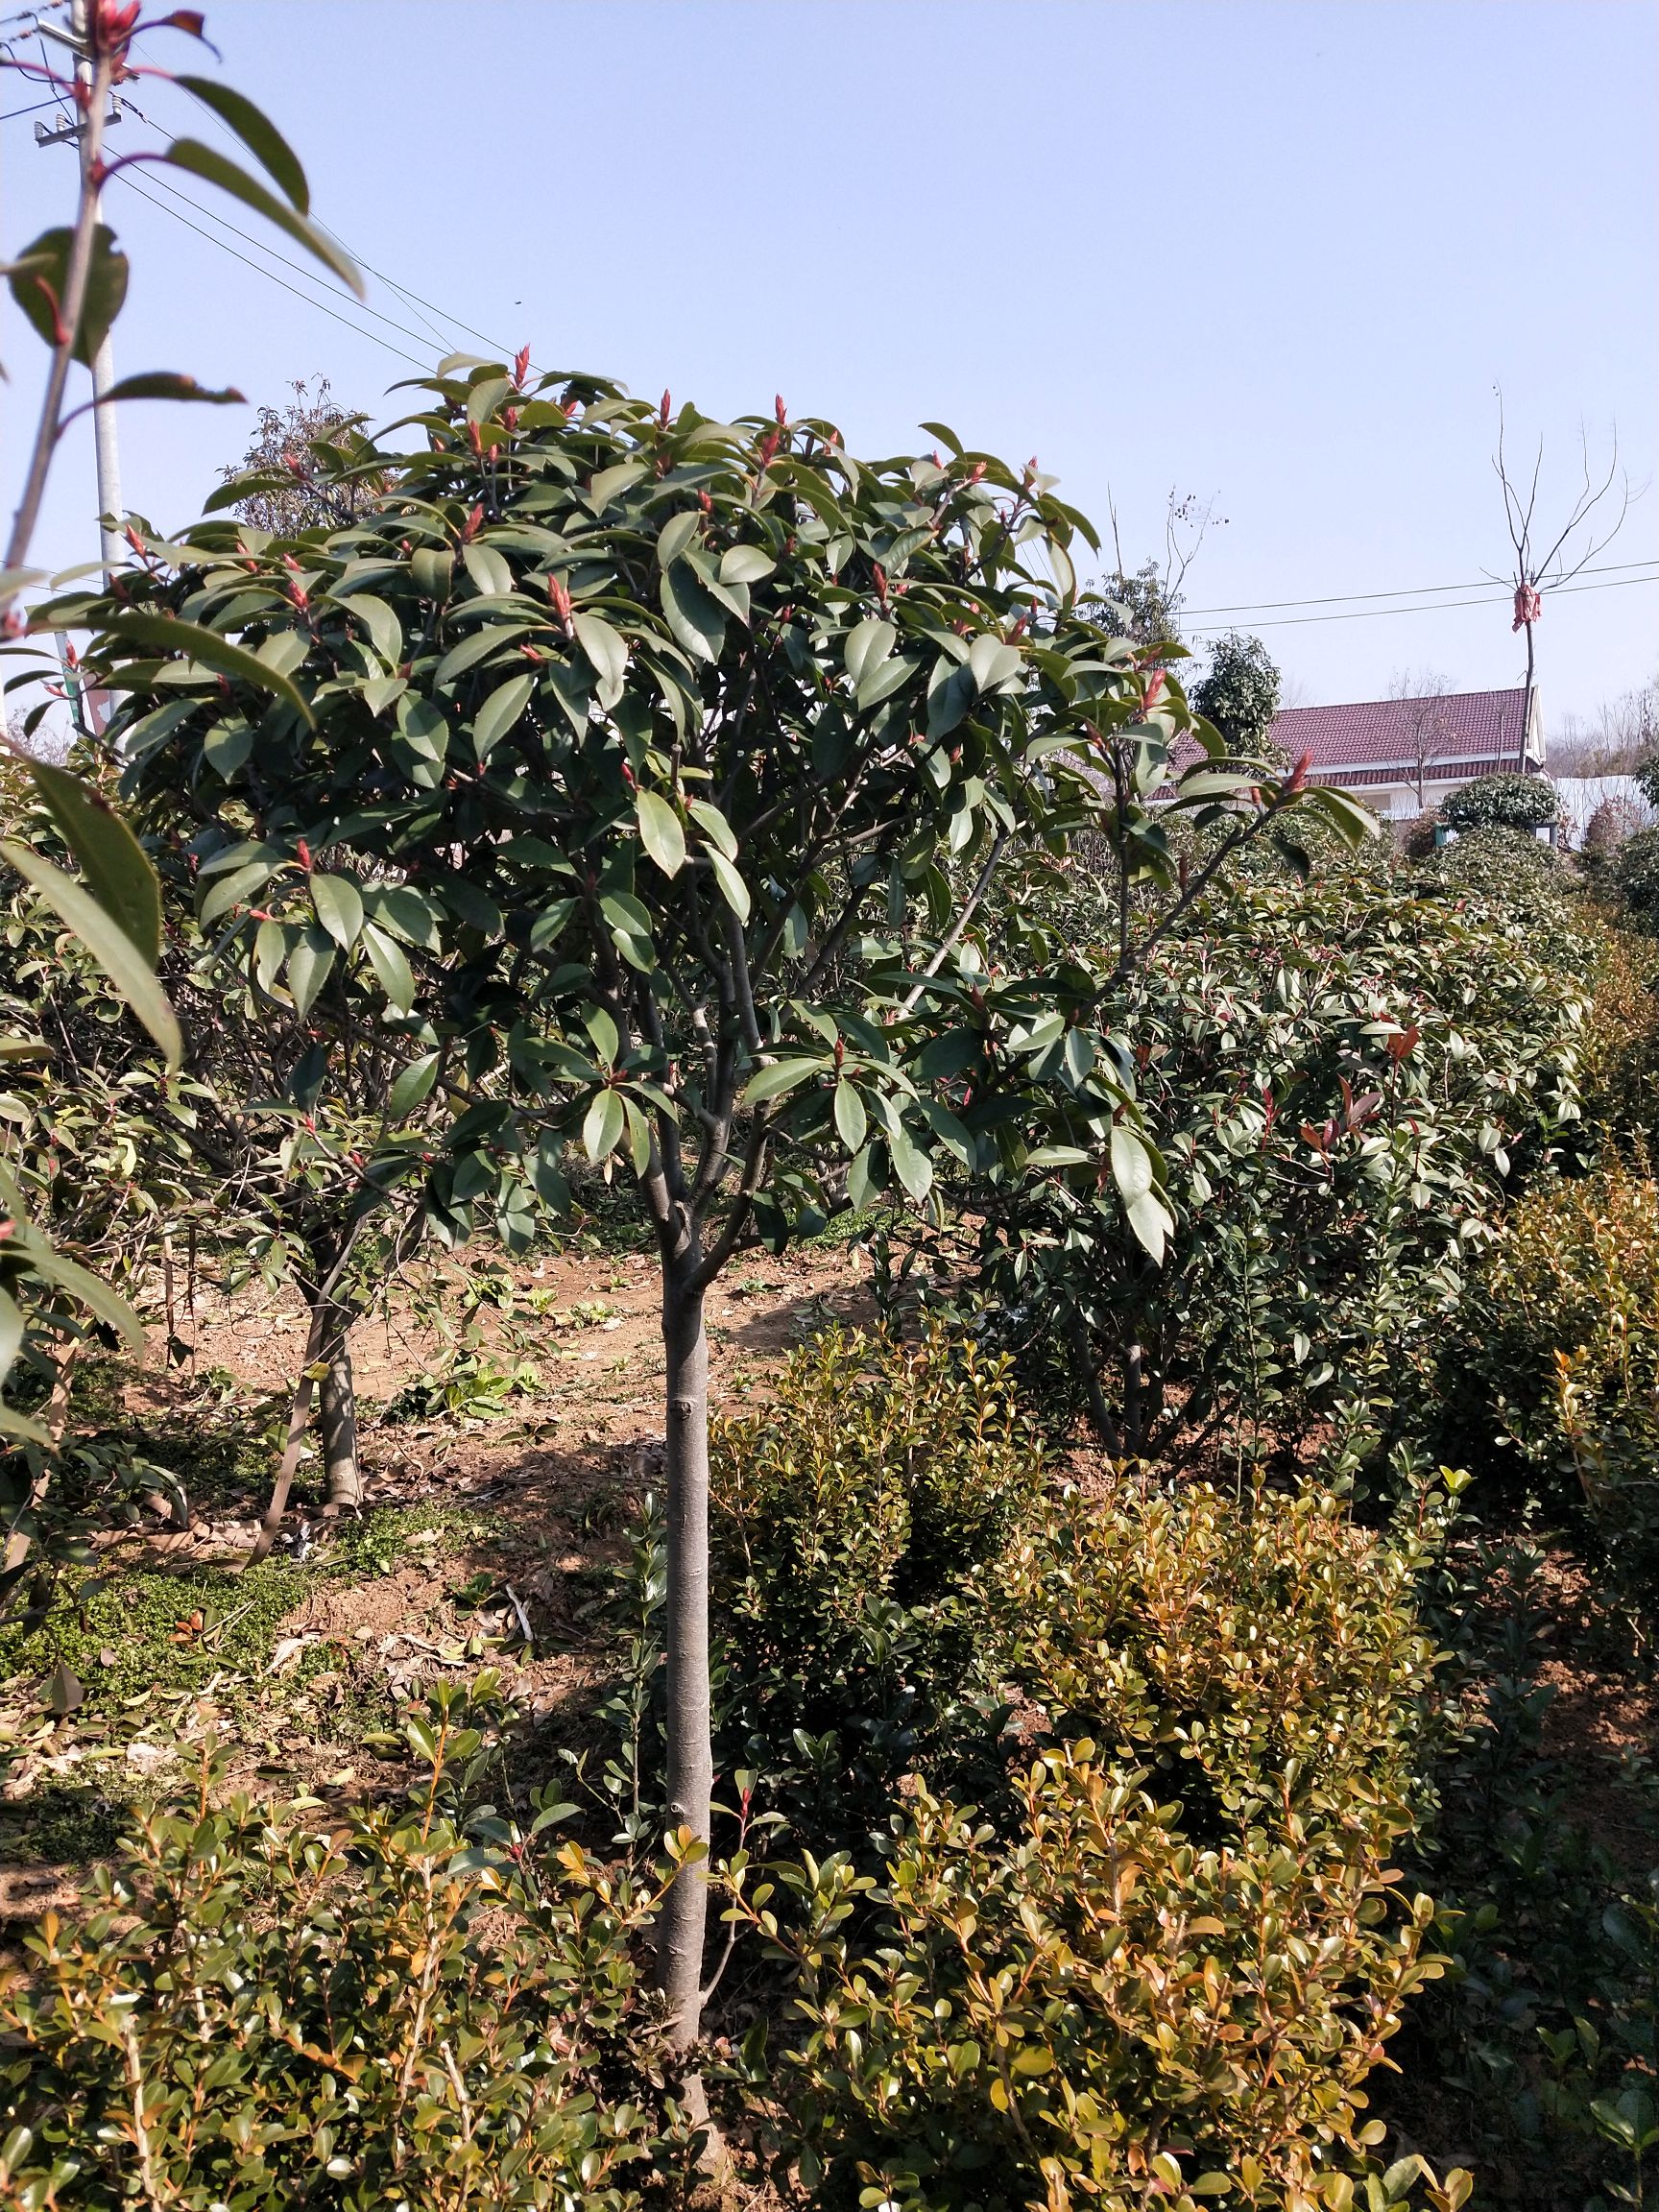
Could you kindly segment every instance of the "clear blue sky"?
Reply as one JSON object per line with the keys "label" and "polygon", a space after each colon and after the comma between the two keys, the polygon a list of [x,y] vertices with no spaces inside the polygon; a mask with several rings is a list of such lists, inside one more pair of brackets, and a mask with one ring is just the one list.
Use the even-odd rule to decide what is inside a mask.
{"label": "clear blue sky", "polygon": [[[665,385],[715,414],[789,405],[836,419],[854,450],[919,445],[925,417],[1021,462],[1032,453],[1104,527],[1110,486],[1131,561],[1159,545],[1167,490],[1217,494],[1222,516],[1190,576],[1192,607],[1471,582],[1506,554],[1489,457],[1500,381],[1518,439],[1546,438],[1545,511],[1571,493],[1580,423],[1602,451],[1614,424],[1639,498],[1607,562],[1659,556],[1659,12],[1646,0],[220,0],[207,11],[228,81],[264,104],[309,166],[316,209],[366,261],[437,304],[441,344],[350,318],[428,361],[472,325],[549,365],[603,370],[654,398]],[[291,379],[325,372],[343,400],[391,415],[385,387],[413,368],[115,186],[108,213],[135,265],[132,299],[115,337],[122,371],[170,366],[276,400]],[[1404,666],[1431,666],[1464,688],[1515,681],[1521,659],[1503,607],[1258,628],[1304,700],[1376,697]],[[1659,584],[1562,597],[1539,632],[1546,710],[1587,712],[1659,668]],[[247,438],[250,414],[140,405],[122,418],[126,500],[162,524],[182,522]],[[64,217],[69,156],[34,148],[30,116],[0,128],[7,245]],[[89,434],[72,431],[38,551],[61,562],[94,551]],[[41,355],[6,302],[3,495],[11,508]],[[167,87],[137,86],[139,105],[179,129],[214,131]],[[421,331],[408,302],[373,279],[369,305]],[[262,237],[259,222],[183,178],[190,194]],[[190,68],[186,40],[156,36],[153,60]],[[5,109],[35,97],[8,79]]]}

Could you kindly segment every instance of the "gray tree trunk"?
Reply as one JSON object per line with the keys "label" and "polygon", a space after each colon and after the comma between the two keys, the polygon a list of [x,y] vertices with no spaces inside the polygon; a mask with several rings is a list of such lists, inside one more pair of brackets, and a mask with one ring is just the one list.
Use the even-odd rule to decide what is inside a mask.
{"label": "gray tree trunk", "polygon": [[327,1342],[327,1371],[321,1381],[319,1413],[325,1483],[325,1509],[331,1512],[356,1512],[363,1503],[363,1480],[360,1463],[352,1364],[348,1334],[343,1330]]}
{"label": "gray tree trunk", "polygon": [[[707,1848],[709,1839],[712,1766],[709,1681],[708,1359],[703,1293],[689,1280],[694,1252],[664,1262],[662,1322],[666,1364],[667,1664],[667,1822],[671,1829],[686,1828]],[[700,2029],[709,1887],[700,1863],[685,1868],[668,1892],[659,1933],[658,1980],[668,2004],[670,2040],[682,2049],[695,2042]]]}

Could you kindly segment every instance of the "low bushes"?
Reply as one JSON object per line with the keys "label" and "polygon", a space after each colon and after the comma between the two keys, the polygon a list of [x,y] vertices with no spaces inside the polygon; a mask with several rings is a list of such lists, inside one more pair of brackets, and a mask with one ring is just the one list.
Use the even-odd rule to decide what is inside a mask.
{"label": "low bushes", "polygon": [[757,1771],[764,1802],[784,1812],[813,1848],[850,1841],[882,1818],[897,1776],[946,1756],[958,1778],[988,1753],[1002,1717],[994,1658],[1002,1565],[1030,1521],[1042,1489],[1042,1450],[1013,1394],[1010,1365],[934,1327],[910,1347],[886,1334],[832,1330],[789,1360],[769,1405],[715,1424],[710,1459],[726,1647],[720,1735],[735,1764]]}
{"label": "low bushes", "polygon": [[195,1808],[144,1822],[118,1871],[99,1875],[89,1915],[72,1925],[47,1914],[24,1969],[0,1977],[0,2201],[18,2207],[325,2207],[346,2212],[404,2202],[415,2212],[448,2212],[480,2203],[622,2212],[673,2147],[629,2088],[650,2077],[651,2020],[626,1941],[651,1915],[652,1894],[606,1878],[572,1847],[541,1868],[500,1822],[457,1826],[448,1777],[479,1757],[482,1738],[450,1695],[410,1732],[431,1769],[408,1805],[322,1817],[271,1814],[239,1799],[211,1811],[207,1771]]}
{"label": "low bushes", "polygon": [[[1220,2197],[1260,2206],[1344,2206],[1382,2129],[1366,2120],[1364,2087],[1411,1991],[1440,1969],[1423,1948],[1432,1905],[1403,1893],[1390,1859],[1414,1821],[1415,1751],[1434,1654],[1413,1613],[1417,1546],[1363,1535],[1330,1500],[1258,1498],[1253,1508],[1201,1487],[1183,1497],[1065,1508],[1048,1543],[1024,1548],[1017,1576],[1027,1731],[1040,1741],[1012,1784],[1012,1819],[917,1785],[894,1818],[884,1872],[874,1885],[843,1858],[789,1875],[806,1913],[804,1935],[782,1939],[797,1960],[805,2032],[781,2085],[804,2171],[824,2205],[887,2202],[917,2212],[1029,2205],[1123,2207]],[[1456,2176],[1428,2201],[1461,2203],[1467,2177]]]}
{"label": "low bushes", "polygon": [[1644,1583],[1659,1572],[1659,1185],[1616,1159],[1588,1176],[1543,1187],[1517,1205],[1482,1276],[1481,1293],[1457,1351],[1501,1435],[1555,1500],[1587,1523],[1597,1550],[1621,1577]]}

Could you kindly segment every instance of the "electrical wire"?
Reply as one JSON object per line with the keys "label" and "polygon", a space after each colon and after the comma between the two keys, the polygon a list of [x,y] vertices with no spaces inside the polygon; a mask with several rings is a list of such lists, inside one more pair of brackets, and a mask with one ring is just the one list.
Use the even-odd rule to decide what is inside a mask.
{"label": "electrical wire", "polygon": [[264,267],[152,195],[132,180],[131,171],[121,172],[117,180],[157,210],[169,216],[278,286],[364,338],[421,370],[430,365],[408,353],[386,339]]}
{"label": "electrical wire", "polygon": [[[1460,600],[1443,600],[1434,605],[1362,609],[1347,613],[1277,617],[1250,624],[1252,629],[1376,618],[1380,616],[1419,614],[1473,607],[1500,607],[1511,604],[1511,594],[1505,592]],[[1627,576],[1609,582],[1588,585],[1564,585],[1548,593],[1549,598],[1581,592],[1613,589],[1659,583],[1659,571],[1648,575]],[[1221,629],[1214,625],[1191,628],[1191,636],[1221,635]]]}
{"label": "electrical wire", "polygon": [[[357,265],[377,278],[418,308],[425,310],[452,327],[481,341],[504,361],[511,359],[517,349],[508,347],[406,287],[360,255],[343,236],[328,226],[319,223],[319,227],[342,248]],[[241,153],[243,149],[218,114],[194,92],[186,89],[186,95],[202,111],[217,131]],[[442,344],[449,346],[449,339],[441,331],[434,333]],[[161,129],[148,118],[139,116],[155,130]]]}
{"label": "electrical wire", "polygon": [[61,103],[56,95],[45,100],[0,114],[0,122],[5,122],[37,112],[44,108],[60,107]]}
{"label": "electrical wire", "polygon": [[[164,192],[199,216],[226,230],[309,282],[321,287],[322,283],[306,267],[249,233],[239,226],[221,216],[174,185],[166,179],[150,170],[146,174],[146,183]],[[428,334],[402,324],[361,301],[353,301],[354,312],[383,323],[388,328],[424,344]],[[111,181],[128,181],[132,172],[121,171]]]}
{"label": "electrical wire", "polygon": [[[1265,602],[1252,602],[1179,611],[1194,616],[1276,611],[1280,609],[1346,604],[1367,599],[1417,597],[1461,590],[1479,589],[1498,580],[1487,578],[1448,585],[1406,588]],[[1656,565],[1659,555],[1629,563],[1599,565],[1575,573],[1612,574]]]}

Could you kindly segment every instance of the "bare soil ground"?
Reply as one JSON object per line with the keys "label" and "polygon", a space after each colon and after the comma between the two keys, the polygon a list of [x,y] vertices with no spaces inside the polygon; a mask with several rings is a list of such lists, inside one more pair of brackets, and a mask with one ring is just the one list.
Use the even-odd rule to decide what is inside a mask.
{"label": "bare soil ground", "polygon": [[[397,1416],[398,1393],[446,1369],[451,1345],[414,1318],[422,1302],[397,1291],[353,1334],[368,1503],[361,1525],[326,1524],[299,1484],[283,1552],[240,1582],[265,1500],[256,1484],[199,1505],[182,1531],[152,1524],[99,1549],[98,1574],[145,1592],[161,1678],[181,1647],[226,1659],[176,1693],[158,1685],[118,1701],[102,1695],[99,1667],[128,1664],[125,1634],[85,1656],[73,1647],[87,1696],[70,1713],[43,1712],[43,1658],[0,1687],[0,1922],[71,1900],[88,1863],[110,1846],[109,1818],[176,1786],[194,1744],[215,1740],[233,1756],[227,1786],[262,1795],[361,1799],[398,1786],[408,1770],[377,1744],[403,1701],[440,1680],[468,1681],[488,1665],[528,1720],[531,1762],[549,1775],[615,1663],[606,1602],[636,1509],[660,1471],[662,1362],[654,1261],[578,1251],[502,1269],[518,1295],[509,1319],[484,1306],[470,1348],[518,1380],[496,1412]],[[874,1319],[866,1256],[854,1245],[828,1245],[734,1262],[709,1299],[712,1404],[730,1408],[759,1393],[795,1345],[830,1322]],[[292,1388],[303,1349],[301,1304],[252,1290],[232,1299],[202,1297],[175,1318],[190,1358],[164,1372],[153,1364],[126,1382],[124,1406],[148,1441],[201,1419],[205,1377],[223,1399],[275,1399]],[[178,1617],[159,1629],[154,1627],[156,1587],[179,1577]],[[249,1647],[246,1609],[256,1587],[261,1632]]]}

